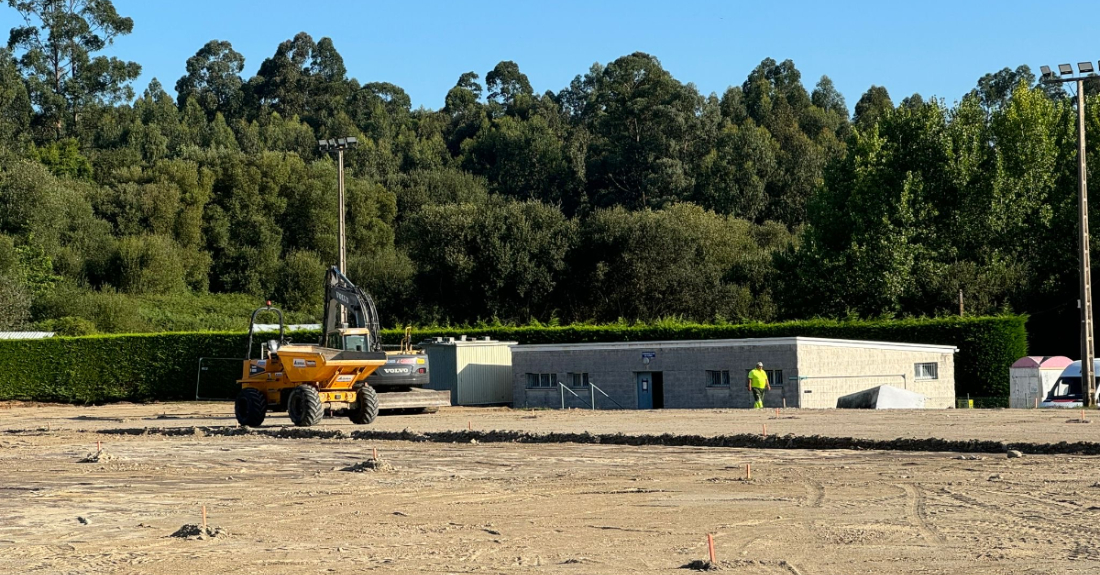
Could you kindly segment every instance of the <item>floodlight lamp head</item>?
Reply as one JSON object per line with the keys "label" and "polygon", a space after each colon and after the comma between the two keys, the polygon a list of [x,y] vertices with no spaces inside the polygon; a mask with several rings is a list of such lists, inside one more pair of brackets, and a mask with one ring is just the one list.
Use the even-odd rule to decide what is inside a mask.
{"label": "floodlight lamp head", "polygon": [[1053,73],[1049,66],[1043,65],[1039,67],[1041,72],[1041,77],[1045,79],[1052,77]]}
{"label": "floodlight lamp head", "polygon": [[1073,75],[1073,70],[1071,64],[1059,64],[1058,66],[1060,75]]}
{"label": "floodlight lamp head", "polygon": [[1087,62],[1079,62],[1078,67],[1080,74],[1084,75],[1094,72],[1094,67],[1092,62],[1085,61]]}
{"label": "floodlight lamp head", "polygon": [[347,145],[350,147],[357,145],[357,141],[358,142],[356,137],[347,137],[346,140]]}

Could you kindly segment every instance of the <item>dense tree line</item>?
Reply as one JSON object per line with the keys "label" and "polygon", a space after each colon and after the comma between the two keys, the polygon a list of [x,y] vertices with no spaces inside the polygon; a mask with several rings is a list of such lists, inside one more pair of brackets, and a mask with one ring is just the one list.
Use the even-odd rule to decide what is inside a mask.
{"label": "dense tree line", "polygon": [[957,312],[960,289],[971,314],[1009,310],[1057,315],[1075,300],[1075,137],[1072,104],[1061,91],[1040,87],[1026,66],[988,74],[956,104],[912,95],[895,105],[885,88],[873,85],[850,110],[827,76],[808,89],[793,62],[767,59],[719,96],[673,78],[651,54],[635,53],[590,68],[561,90],[538,93],[514,61],[460,76],[439,110],[413,109],[408,95],[396,85],[351,79],[333,41],[301,33],[283,43],[246,79],[246,62],[228,41],[212,40],[188,59],[174,97],[155,79],[135,98],[130,86],[141,66],[100,55],[105,46],[129,33],[135,24],[101,1],[8,0],[27,20],[11,30],[7,50],[0,51],[0,327],[75,325],[74,330],[110,329],[59,303],[76,293],[154,295],[240,293],[274,298],[294,311],[316,312],[324,268],[337,260],[335,162],[317,149],[317,139],[355,135],[362,144],[347,154],[349,276],[375,294],[387,322],[648,320],[672,316],[708,321],[744,321],[815,317],[936,315]]}

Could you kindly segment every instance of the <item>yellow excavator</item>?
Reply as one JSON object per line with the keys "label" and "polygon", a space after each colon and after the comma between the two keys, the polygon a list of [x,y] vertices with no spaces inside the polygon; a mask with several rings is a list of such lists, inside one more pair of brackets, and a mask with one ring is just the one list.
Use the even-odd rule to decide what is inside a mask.
{"label": "yellow excavator", "polygon": [[[269,305],[255,310],[252,315],[242,377],[238,381],[242,387],[235,404],[236,418],[241,425],[255,427],[262,424],[269,409],[287,412],[295,426],[311,426],[322,422],[327,406],[333,413],[344,413],[356,424],[370,424],[389,402],[395,407],[431,409],[450,404],[450,392],[402,388],[400,393],[381,393],[394,396],[391,402],[380,401],[379,391],[366,382],[367,377],[390,361],[381,344],[378,312],[371,297],[345,277],[335,266],[327,271],[323,331],[318,345],[292,344],[286,337],[282,311]],[[260,344],[258,357],[252,357],[256,318],[263,313],[275,313],[279,319],[279,338]]]}

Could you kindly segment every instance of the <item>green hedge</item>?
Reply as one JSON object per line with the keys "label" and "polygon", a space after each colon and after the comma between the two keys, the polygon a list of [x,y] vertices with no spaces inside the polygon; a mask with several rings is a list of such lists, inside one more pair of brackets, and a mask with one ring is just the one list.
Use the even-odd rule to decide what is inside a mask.
{"label": "green hedge", "polygon": [[[194,398],[199,357],[243,357],[247,334],[215,332],[96,336],[29,340],[0,340],[0,400],[26,400],[92,403],[125,400],[176,399]],[[687,324],[630,325],[574,325],[558,327],[493,327],[416,329],[416,340],[440,336],[484,336],[527,344],[702,339],[728,339],[799,336],[955,345],[960,350],[956,358],[956,392],[959,396],[988,397],[1008,396],[1010,364],[1026,354],[1026,318],[1018,316],[886,321],[838,321],[818,320],[768,324],[710,325]],[[204,373],[203,396],[225,396],[233,391],[233,381],[241,371],[239,362],[209,362],[210,370]],[[384,330],[385,343],[398,343],[403,335],[403,330]],[[297,332],[290,337],[299,342],[314,341],[317,334]]]}

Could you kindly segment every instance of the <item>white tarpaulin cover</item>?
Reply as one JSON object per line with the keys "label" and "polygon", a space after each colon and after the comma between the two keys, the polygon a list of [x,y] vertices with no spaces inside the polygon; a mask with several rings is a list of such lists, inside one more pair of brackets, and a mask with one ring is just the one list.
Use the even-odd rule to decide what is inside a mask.
{"label": "white tarpaulin cover", "polygon": [[887,385],[883,385],[841,397],[837,400],[837,408],[866,409],[924,409],[926,396],[921,394]]}

